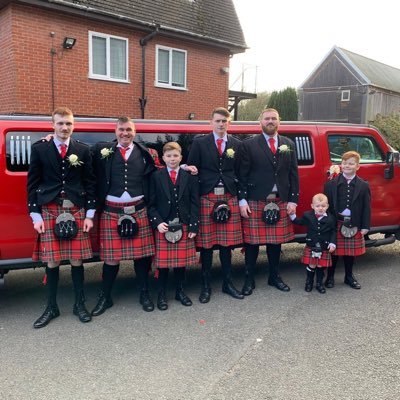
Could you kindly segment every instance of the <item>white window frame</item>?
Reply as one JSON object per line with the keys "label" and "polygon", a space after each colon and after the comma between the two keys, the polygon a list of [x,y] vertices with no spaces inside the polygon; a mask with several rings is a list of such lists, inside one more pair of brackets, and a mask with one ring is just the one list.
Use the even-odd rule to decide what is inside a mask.
{"label": "white window frame", "polygon": [[350,90],[342,90],[341,95],[341,101],[344,102],[349,102],[350,100]]}
{"label": "white window frame", "polygon": [[[187,51],[182,49],[174,48],[160,45],[156,45],[156,57],[155,80],[155,86],[158,87],[173,89],[178,90],[187,90]],[[172,85],[172,51],[176,51],[179,52],[184,53],[185,57],[184,74],[185,72],[184,81],[184,85],[183,87]],[[169,83],[163,83],[158,81],[158,66],[159,50],[164,50],[169,52]]]}
{"label": "white window frame", "polygon": [[[130,83],[129,76],[129,43],[127,38],[91,31],[89,31],[89,78],[94,79],[110,81],[125,83]],[[126,79],[120,79],[111,77],[110,56],[110,39],[117,39],[125,42],[126,60]],[[92,50],[93,37],[100,37],[106,39],[106,69],[107,73],[105,75],[93,73],[93,61]]]}

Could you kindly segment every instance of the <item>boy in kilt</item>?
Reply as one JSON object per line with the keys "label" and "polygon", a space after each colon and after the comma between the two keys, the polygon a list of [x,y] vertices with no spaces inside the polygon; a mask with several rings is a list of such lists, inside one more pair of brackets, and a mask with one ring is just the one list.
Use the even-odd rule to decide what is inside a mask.
{"label": "boy in kilt", "polygon": [[198,178],[179,168],[182,157],[182,148],[177,142],[168,142],[163,147],[163,159],[167,167],[162,169],[152,175],[150,185],[150,197],[148,211],[151,225],[155,230],[156,252],[153,265],[157,269],[156,276],[159,282],[159,289],[157,307],[162,311],[168,308],[166,290],[169,268],[173,268],[176,287],[175,299],[185,306],[192,306],[192,301],[184,292],[183,287],[186,266],[196,265],[196,251],[194,239],[199,229],[198,215],[199,211],[199,189]]}
{"label": "boy in kilt", "polygon": [[269,275],[268,284],[282,291],[286,292],[290,290],[289,286],[284,283],[280,276],[279,271],[281,244],[294,239],[293,227],[288,216],[295,213],[299,194],[299,184],[296,154],[293,142],[289,139],[279,135],[278,130],[280,122],[279,113],[274,109],[264,109],[260,116],[261,134],[243,142],[239,157],[239,178],[240,188],[238,193],[245,246],[245,257],[246,279],[243,292],[252,290],[255,286],[253,271],[259,254],[259,245],[266,244],[269,267]]}
{"label": "boy in kilt", "polygon": [[135,127],[133,121],[128,117],[123,116],[117,120],[115,132],[117,141],[98,143],[92,147],[92,152],[94,167],[97,179],[96,189],[101,212],[100,219],[100,258],[104,260],[102,278],[102,286],[97,303],[92,312],[92,316],[98,316],[102,314],[113,305],[111,294],[113,285],[118,273],[121,260],[134,260],[134,269],[139,282],[140,290],[140,302],[144,311],[151,312],[155,308],[149,293],[148,275],[151,268],[151,260],[155,252],[153,232],[149,223],[146,206],[149,194],[150,175],[156,170],[153,158],[147,149],[135,141]]}
{"label": "boy in kilt", "polygon": [[236,155],[241,142],[227,133],[230,120],[230,113],[224,108],[220,107],[213,110],[211,124],[214,132],[194,139],[188,158],[188,164],[194,165],[199,170],[200,188],[200,225],[199,234],[196,238],[196,245],[200,250],[200,254],[202,267],[201,272],[202,279],[199,301],[205,303],[209,302],[211,295],[210,276],[213,254],[213,248],[218,248],[222,268],[223,278],[222,291],[236,299],[244,299],[243,294],[234,287],[231,278],[231,248],[242,244],[241,221],[237,198]]}
{"label": "boy in kilt", "polygon": [[93,172],[90,151],[88,146],[71,138],[74,127],[74,118],[71,110],[65,107],[55,109],[52,116],[54,134],[48,141],[44,139],[34,144],[32,148],[27,187],[28,193],[28,208],[33,221],[33,225],[38,235],[32,258],[35,261],[40,260],[47,263],[46,269],[47,291],[47,306],[44,312],[34,323],[34,328],[41,328],[60,315],[59,309],[56,301],[59,275],[59,266],[62,260],[69,260],[71,267],[71,272],[75,295],[75,301],[73,312],[81,322],[90,322],[91,316],[84,305],[85,299],[83,290],[84,276],[83,259],[88,259],[92,257],[92,250],[88,232],[92,229],[95,210],[95,178]]}
{"label": "boy in kilt", "polygon": [[365,253],[365,242],[364,237],[368,232],[370,228],[371,210],[371,197],[369,185],[366,181],[358,177],[356,173],[360,167],[360,154],[354,151],[348,151],[342,155],[341,170],[342,172],[335,178],[326,183],[324,191],[328,198],[329,204],[329,211],[336,216],[337,222],[337,236],[336,249],[332,257],[332,266],[328,268],[327,277],[325,285],[328,289],[334,287],[334,275],[339,256],[343,256],[345,271],[344,283],[355,289],[360,289],[361,285],[356,279],[353,274],[353,268],[355,257]]}
{"label": "boy in kilt", "polygon": [[303,263],[307,265],[306,269],[307,275],[305,286],[305,292],[311,292],[313,288],[315,272],[316,274],[316,288],[320,294],[326,293],[323,283],[324,272],[326,268],[332,265],[331,254],[336,249],[336,220],[332,215],[327,213],[328,207],[328,199],[324,194],[320,193],[313,196],[311,206],[312,210],[305,212],[301,218],[297,218],[295,214],[290,216],[293,223],[306,226],[307,228],[306,244],[301,261]]}

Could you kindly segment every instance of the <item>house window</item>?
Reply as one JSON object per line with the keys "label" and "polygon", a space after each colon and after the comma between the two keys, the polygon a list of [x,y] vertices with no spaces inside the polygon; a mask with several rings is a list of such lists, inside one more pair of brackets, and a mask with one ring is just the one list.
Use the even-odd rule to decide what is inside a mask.
{"label": "house window", "polygon": [[350,100],[350,90],[343,90],[341,93],[341,101],[344,102],[349,102]]}
{"label": "house window", "polygon": [[89,78],[107,80],[122,82],[129,82],[128,77],[128,40],[125,38],[94,32],[89,32]]}
{"label": "house window", "polygon": [[183,50],[161,46],[156,46],[156,79],[155,86],[177,89],[186,89],[186,74],[187,52]]}

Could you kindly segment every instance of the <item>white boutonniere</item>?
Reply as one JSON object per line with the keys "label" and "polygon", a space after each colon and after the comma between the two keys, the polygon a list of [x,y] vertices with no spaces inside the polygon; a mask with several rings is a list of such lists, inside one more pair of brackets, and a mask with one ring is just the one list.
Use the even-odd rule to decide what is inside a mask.
{"label": "white boutonniere", "polygon": [[226,156],[229,158],[234,158],[235,152],[233,149],[234,148],[230,148],[226,150]]}
{"label": "white boutonniere", "polygon": [[291,150],[289,146],[285,144],[282,144],[282,145],[278,147],[279,152],[282,153],[289,153]]}
{"label": "white boutonniere", "polygon": [[83,162],[79,160],[78,156],[75,154],[71,154],[68,158],[70,165],[75,167],[79,166],[83,164]]}
{"label": "white boutonniere", "polygon": [[330,166],[328,174],[330,180],[334,179],[340,172],[341,170],[339,165],[334,164]]}
{"label": "white boutonniere", "polygon": [[106,159],[114,152],[112,148],[105,148],[101,149],[100,154],[101,152],[101,159]]}

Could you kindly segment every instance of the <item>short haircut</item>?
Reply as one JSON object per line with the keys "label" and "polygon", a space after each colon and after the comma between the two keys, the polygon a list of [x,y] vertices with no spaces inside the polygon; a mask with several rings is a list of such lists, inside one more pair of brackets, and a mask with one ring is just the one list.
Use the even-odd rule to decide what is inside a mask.
{"label": "short haircut", "polygon": [[182,153],[182,149],[180,145],[176,142],[169,142],[165,144],[164,143],[163,150],[163,154],[168,151],[175,150],[177,150],[181,155]]}
{"label": "short haircut", "polygon": [[272,108],[266,108],[262,110],[259,116],[259,120],[261,120],[264,113],[269,112],[273,112],[277,113],[278,117],[279,121],[280,120],[280,116],[278,111],[276,109]]}
{"label": "short haircut", "polygon": [[328,199],[326,195],[322,193],[318,193],[314,195],[312,199],[312,203],[319,201],[320,202],[324,202],[328,203]]}
{"label": "short haircut", "polygon": [[214,108],[214,110],[212,112],[212,119],[214,116],[214,114],[219,114],[224,116],[229,119],[231,118],[231,116],[229,112],[226,108],[222,107],[216,107],[218,108]]}
{"label": "short haircut", "polygon": [[132,119],[130,117],[126,116],[120,116],[117,120],[117,124],[122,124],[130,122],[133,123]]}
{"label": "short haircut", "polygon": [[358,152],[354,151],[346,151],[342,156],[342,161],[345,161],[351,158],[355,158],[357,163],[361,162],[360,161],[360,154]]}
{"label": "short haircut", "polygon": [[72,112],[69,108],[65,107],[58,107],[53,111],[52,115],[52,119],[54,123],[54,116],[56,115],[60,115],[63,117],[68,116],[72,116],[73,118],[73,114]]}

